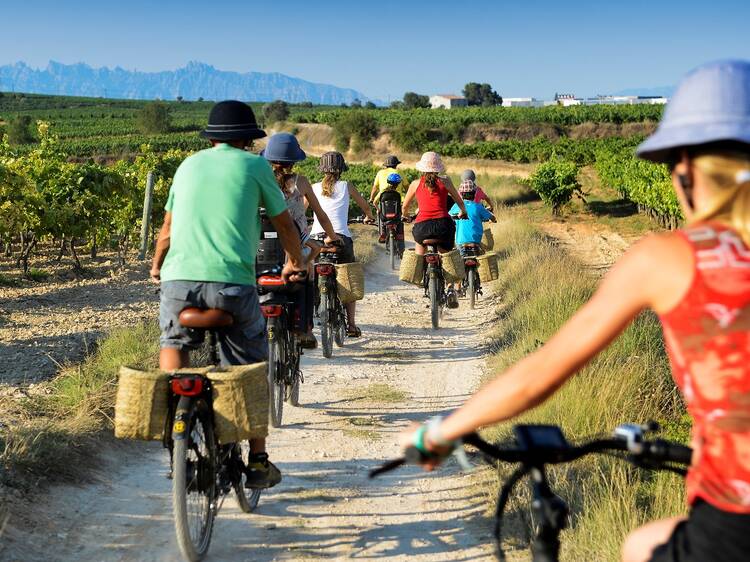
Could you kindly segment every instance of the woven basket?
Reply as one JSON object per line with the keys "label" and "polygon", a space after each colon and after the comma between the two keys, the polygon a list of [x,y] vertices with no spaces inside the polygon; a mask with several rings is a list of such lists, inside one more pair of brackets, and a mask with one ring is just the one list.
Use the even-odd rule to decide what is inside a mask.
{"label": "woven basket", "polygon": [[462,281],[465,275],[465,270],[463,257],[458,249],[455,249],[448,252],[441,254],[443,271],[447,282],[450,283],[456,283]]}
{"label": "woven basket", "polygon": [[494,250],[494,238],[491,228],[486,228],[488,229],[484,229],[482,239],[480,243],[481,247],[486,251]]}
{"label": "woven basket", "polygon": [[424,279],[424,257],[416,254],[413,249],[406,249],[401,260],[399,272],[399,280],[415,285],[422,286]]}
{"label": "woven basket", "polygon": [[487,253],[477,257],[478,269],[479,276],[482,283],[485,283],[497,280],[499,276],[499,260],[496,253]]}
{"label": "woven basket", "polygon": [[358,262],[336,265],[337,287],[339,299],[344,304],[363,299],[365,291],[365,284],[363,263]]}
{"label": "woven basket", "polygon": [[220,444],[233,443],[254,438],[263,438],[268,435],[269,399],[267,376],[267,362],[256,364],[217,369],[208,372],[207,376],[212,384],[212,391],[215,431]]}
{"label": "woven basket", "polygon": [[169,374],[161,371],[144,371],[125,366],[121,366],[120,370],[115,405],[115,437],[123,439],[156,440],[162,439],[164,432],[168,407],[168,380]]}

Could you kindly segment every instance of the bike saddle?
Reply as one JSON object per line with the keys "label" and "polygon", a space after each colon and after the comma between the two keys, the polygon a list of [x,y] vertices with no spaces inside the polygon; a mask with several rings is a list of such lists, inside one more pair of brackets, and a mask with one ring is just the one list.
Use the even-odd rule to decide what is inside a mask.
{"label": "bike saddle", "polygon": [[427,239],[423,240],[422,245],[427,246],[438,246],[443,242],[442,240],[434,239]]}
{"label": "bike saddle", "polygon": [[179,315],[179,321],[182,326],[195,329],[216,329],[230,326],[235,322],[232,314],[223,310],[214,308],[204,309],[194,307],[190,307],[182,310]]}
{"label": "bike saddle", "polygon": [[463,244],[463,247],[467,249],[479,249],[481,246],[479,244],[473,243],[465,243],[467,244]]}

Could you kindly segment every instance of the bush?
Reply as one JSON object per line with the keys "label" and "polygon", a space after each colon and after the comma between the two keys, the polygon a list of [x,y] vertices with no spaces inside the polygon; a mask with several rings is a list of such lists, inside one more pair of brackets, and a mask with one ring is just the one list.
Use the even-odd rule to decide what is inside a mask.
{"label": "bush", "polygon": [[575,163],[554,158],[540,165],[528,180],[529,186],[537,193],[544,202],[552,207],[553,214],[559,215],[563,207],[568,204],[574,195],[583,197],[581,185],[577,180],[579,169]]}
{"label": "bush", "polygon": [[137,124],[140,131],[145,134],[157,134],[168,133],[171,129],[171,118],[169,106],[165,103],[160,101],[156,101],[146,104],[139,112],[137,118]]}
{"label": "bush", "polygon": [[424,123],[414,119],[410,119],[395,127],[390,131],[392,140],[401,150],[409,152],[420,152],[424,151],[431,140],[431,129]]}
{"label": "bush", "polygon": [[336,121],[334,122],[333,127],[337,149],[343,152],[351,148],[356,151],[364,150],[369,148],[373,139],[378,135],[378,128],[377,123],[374,117],[368,113],[363,111],[346,112]]}
{"label": "bush", "polygon": [[7,133],[9,142],[14,145],[29,144],[36,140],[32,132],[32,120],[31,116],[25,115],[20,115],[10,120],[7,129]]}
{"label": "bush", "polygon": [[405,92],[403,99],[403,107],[407,109],[426,108],[430,107],[429,97],[425,95],[421,95],[413,92]]}
{"label": "bush", "polygon": [[287,103],[281,100],[277,100],[263,106],[263,114],[264,118],[267,123],[273,123],[281,121],[285,121],[289,117],[290,111]]}

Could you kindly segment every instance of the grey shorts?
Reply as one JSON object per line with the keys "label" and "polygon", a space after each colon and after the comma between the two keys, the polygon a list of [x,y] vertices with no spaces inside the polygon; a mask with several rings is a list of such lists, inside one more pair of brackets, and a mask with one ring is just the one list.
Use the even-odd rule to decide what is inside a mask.
{"label": "grey shorts", "polygon": [[217,308],[231,313],[236,321],[232,326],[218,331],[220,359],[222,366],[250,364],[267,360],[267,346],[265,320],[261,314],[256,287],[252,285],[242,285],[212,282],[182,281],[166,281],[161,284],[161,292],[159,321],[161,331],[160,344],[162,348],[174,348],[182,350],[195,350],[204,342],[205,331],[186,328],[180,325],[178,318],[181,311],[188,307]]}

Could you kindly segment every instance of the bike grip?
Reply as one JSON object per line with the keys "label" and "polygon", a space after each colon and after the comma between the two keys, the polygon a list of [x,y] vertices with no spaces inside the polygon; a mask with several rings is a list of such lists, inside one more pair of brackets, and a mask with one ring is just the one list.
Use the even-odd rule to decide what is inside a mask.
{"label": "bike grip", "polygon": [[658,439],[652,442],[650,453],[656,458],[681,464],[688,466],[691,464],[693,451],[692,448],[679,444],[670,442],[665,440]]}
{"label": "bike grip", "polygon": [[384,464],[379,467],[374,469],[369,472],[369,478],[374,478],[380,475],[391,471],[401,466],[406,463],[406,458],[400,458],[388,462]]}

